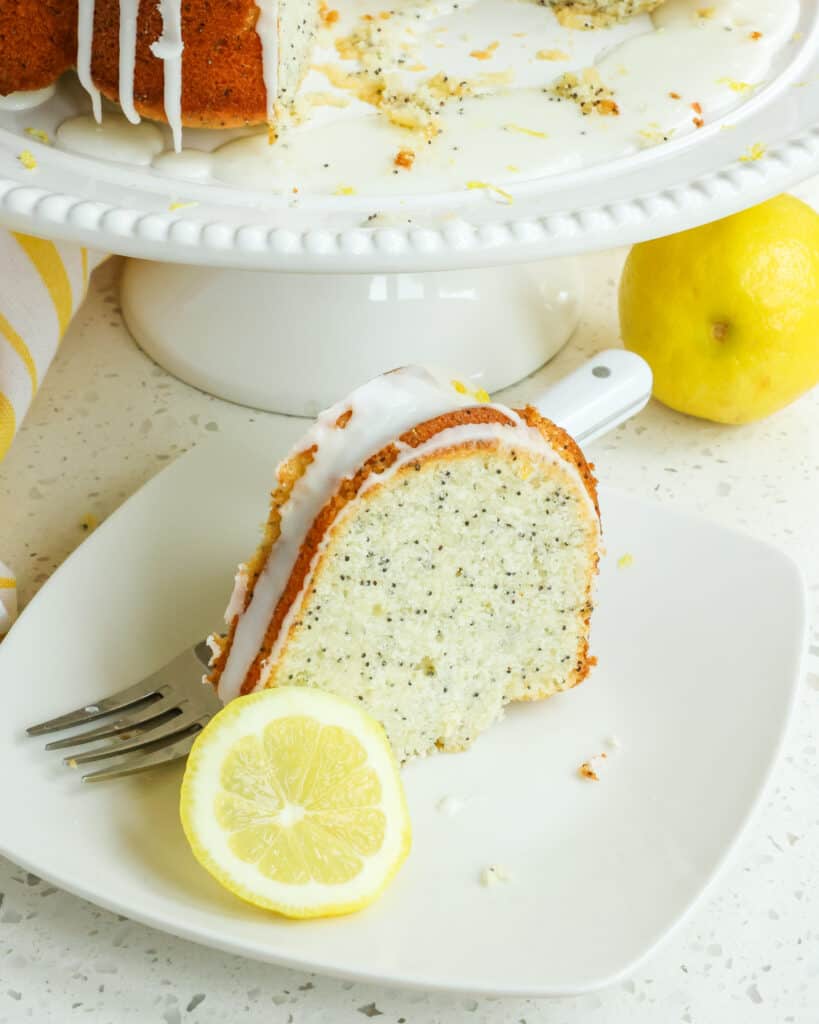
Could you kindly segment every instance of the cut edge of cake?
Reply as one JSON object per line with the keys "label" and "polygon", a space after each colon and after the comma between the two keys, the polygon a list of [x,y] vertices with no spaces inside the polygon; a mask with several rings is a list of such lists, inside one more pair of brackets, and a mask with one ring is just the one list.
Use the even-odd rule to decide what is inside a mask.
{"label": "cut edge of cake", "polygon": [[[279,683],[317,685],[364,704],[385,726],[402,761],[433,748],[462,749],[499,716],[508,700],[537,700],[579,684],[594,662],[587,652],[593,581],[597,571],[600,533],[594,474],[573,439],[530,407],[516,412],[501,406],[468,403],[475,400],[451,390],[442,402],[460,406],[414,424],[355,464],[355,472],[336,474],[318,513],[307,524],[295,554],[285,555],[278,568],[279,593],[248,663],[246,637],[243,663],[225,675],[238,630],[253,602],[259,580],[277,558],[283,524],[311,472],[316,475],[321,445],[315,430],[279,468],[264,538],[253,559],[239,570],[227,614],[228,635],[212,638],[213,670],[208,678],[224,699]],[[586,531],[565,618],[553,626],[575,640],[559,648],[565,671],[527,675],[511,657],[490,672],[483,669],[495,664],[493,651],[471,662],[467,651],[442,671],[437,656],[452,659],[446,645],[419,642],[413,625],[378,622],[380,608],[386,619],[388,603],[373,601],[369,612],[358,610],[347,627],[362,632],[358,638],[332,638],[334,624],[347,614],[357,593],[338,603],[327,621],[314,608],[318,600],[334,606],[333,589],[346,588],[344,567],[360,572],[352,553],[356,527],[387,501],[394,500],[397,485],[414,492],[425,476],[493,460],[494,474],[506,476],[510,466],[520,492],[538,482],[548,487],[550,477],[572,490]],[[469,692],[475,696],[476,712],[464,728],[452,722],[420,750],[417,736],[406,742],[397,720],[412,706],[414,720],[422,716],[425,690],[441,712],[441,685],[461,693],[464,670],[482,678]],[[507,605],[504,628],[517,631],[517,650],[529,649],[526,623],[548,618],[552,606],[545,599],[538,605],[538,584],[545,593],[556,555],[544,553],[545,539],[537,534],[542,523],[528,523],[529,536],[507,568],[509,573],[537,575],[540,582],[527,581],[529,608],[523,610],[519,629]],[[367,645],[382,625],[390,627],[385,645],[393,651],[415,645],[417,657],[401,657],[377,683],[349,665],[354,650],[367,660]],[[495,587],[515,606],[516,597],[498,576],[498,557],[478,573],[468,565],[452,580],[455,588],[469,581],[482,592],[481,601],[456,629],[468,631],[497,593],[482,593]],[[341,443],[356,417],[355,401],[337,405],[318,421],[325,440]],[[382,699],[399,678],[415,691],[385,708]],[[421,574],[406,563],[404,598]],[[439,569],[429,600],[450,589]],[[389,535],[380,541],[380,557],[389,559]],[[517,494],[511,506],[514,517],[525,504]],[[376,594],[379,581],[374,576],[365,588]],[[479,489],[483,466],[471,486]],[[483,561],[486,552],[478,548],[476,558]],[[389,661],[381,650],[382,671]],[[559,643],[552,635],[550,651]]]}
{"label": "cut edge of cake", "polygon": [[641,14],[649,14],[658,8],[666,0],[539,0],[540,3],[550,7],[563,27],[571,29],[589,30],[608,27]]}

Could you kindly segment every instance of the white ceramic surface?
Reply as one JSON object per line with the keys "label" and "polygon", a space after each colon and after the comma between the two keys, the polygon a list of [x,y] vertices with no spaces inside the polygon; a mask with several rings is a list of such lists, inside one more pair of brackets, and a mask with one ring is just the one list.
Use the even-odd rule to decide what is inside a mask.
{"label": "white ceramic surface", "polygon": [[[31,120],[29,112],[4,114],[0,131],[0,223],[54,237],[76,239],[101,249],[148,258],[207,265],[331,272],[444,269],[524,261],[613,246],[677,231],[725,215],[769,197],[819,170],[819,131],[815,124],[819,101],[819,3],[803,0],[801,21],[786,62],[741,108],[696,132],[624,158],[564,174],[555,174],[509,186],[511,204],[485,189],[398,196],[287,196],[173,179],[138,168],[89,159],[43,146],[23,132]],[[54,125],[79,110],[79,90],[63,90],[48,106]],[[31,149],[39,163],[36,171],[27,171],[17,159],[22,148]],[[480,32],[487,40],[503,31],[494,14]]]}
{"label": "white ceramic surface", "polygon": [[[678,922],[714,876],[758,801],[783,738],[798,681],[805,635],[804,587],[795,566],[774,548],[702,521],[608,491],[602,493],[607,546],[593,631],[599,667],[580,689],[539,705],[516,707],[467,754],[431,757],[404,772],[416,836],[411,858],[379,905],[354,918],[302,924],[283,922],[237,902],[194,866],[176,819],[179,769],[90,789],[22,733],[25,725],[145,674],[218,622],[234,563],[251,549],[262,517],[273,463],[301,429],[295,421],[268,421],[196,449],[158,477],[100,528],[44,587],[0,650],[5,699],[0,750],[1,777],[26,781],[2,789],[2,850],[16,862],[74,892],[140,920],[206,944],[263,959],[361,978],[478,992],[549,994],[586,991],[627,972]],[[603,749],[610,735],[620,738],[596,784],[577,777],[578,764]],[[486,889],[478,881],[490,862],[506,866],[512,880]],[[449,818],[436,808],[446,795],[465,801],[461,813]],[[626,552],[634,558],[627,569],[616,564]]]}
{"label": "white ceramic surface", "polygon": [[287,414],[313,416],[363,380],[408,363],[430,363],[458,368],[458,372],[492,393],[527,376],[549,360],[567,342],[578,322],[583,283],[575,257],[526,266],[421,273],[300,275],[179,266],[132,260],[125,265],[120,296],[127,325],[140,346],[159,364],[188,383],[217,396],[249,406]]}

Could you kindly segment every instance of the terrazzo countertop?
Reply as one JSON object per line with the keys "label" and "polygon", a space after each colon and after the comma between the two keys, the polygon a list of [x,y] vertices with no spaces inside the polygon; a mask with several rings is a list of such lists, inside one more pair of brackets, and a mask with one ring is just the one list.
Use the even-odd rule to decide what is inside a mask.
{"label": "terrazzo countertop", "polygon": [[[0,859],[0,1021],[181,1022],[363,1023],[368,1017],[399,1024],[447,1021],[453,1024],[587,1024],[802,1022],[819,1022],[819,816],[819,665],[814,657],[801,690],[795,723],[765,804],[711,896],[633,978],[597,994],[560,1000],[475,999],[383,989],[280,969],[202,948],[98,909]],[[102,520],[159,469],[204,437],[265,416],[206,396],[169,376],[138,351],[122,324],[117,297],[118,262],[114,260],[96,272],[89,300],[71,329],[22,430],[0,470],[0,556],[16,568],[25,603],[86,534],[89,516]],[[641,415],[590,448],[601,479],[629,492],[679,506],[779,544],[802,564],[815,603],[819,587],[819,393],[818,389],[768,421],[741,428],[725,428],[680,416],[653,402]],[[596,351],[616,344],[615,287],[624,253],[607,253],[586,259],[587,296],[583,322],[571,344],[539,375],[544,381],[560,375]]]}

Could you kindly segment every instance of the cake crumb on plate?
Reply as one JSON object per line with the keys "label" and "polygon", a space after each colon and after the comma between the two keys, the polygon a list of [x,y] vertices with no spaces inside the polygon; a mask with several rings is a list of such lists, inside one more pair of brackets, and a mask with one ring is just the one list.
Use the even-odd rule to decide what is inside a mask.
{"label": "cake crumb on plate", "polygon": [[503,865],[499,864],[493,864],[488,866],[481,872],[480,879],[481,886],[490,887],[503,882],[507,882],[511,881],[511,876]]}

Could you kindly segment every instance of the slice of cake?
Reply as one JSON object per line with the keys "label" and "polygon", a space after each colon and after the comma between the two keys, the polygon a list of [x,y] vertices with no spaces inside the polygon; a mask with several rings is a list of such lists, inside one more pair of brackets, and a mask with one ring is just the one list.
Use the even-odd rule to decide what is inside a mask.
{"label": "slice of cake", "polygon": [[419,368],[404,368],[371,381],[325,412],[279,468],[264,540],[249,564],[240,566],[226,616],[228,634],[210,639],[214,654],[210,679],[223,700],[278,684],[316,686],[360,704],[382,722],[399,759],[404,760],[436,749],[461,750],[498,718],[509,701],[541,699],[578,684],[589,672],[589,625],[600,541],[599,517],[593,473],[573,439],[530,407],[515,411]]}
{"label": "slice of cake", "polygon": [[640,14],[649,13],[659,7],[665,0],[540,0],[541,3],[552,8],[561,24],[565,27],[577,29],[590,29],[604,27]]}

